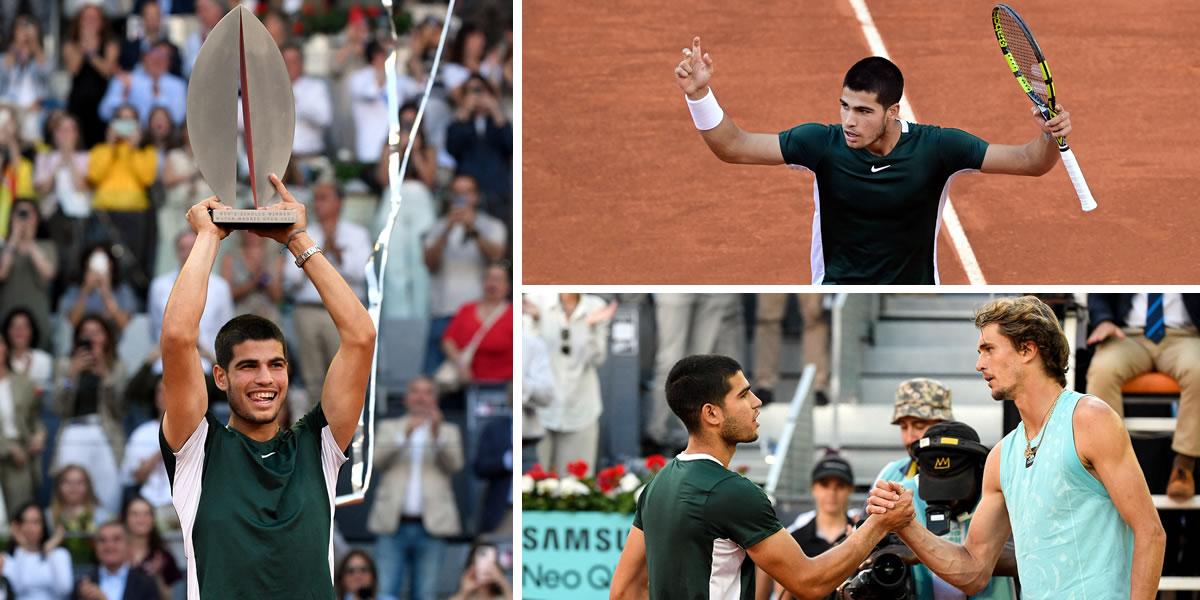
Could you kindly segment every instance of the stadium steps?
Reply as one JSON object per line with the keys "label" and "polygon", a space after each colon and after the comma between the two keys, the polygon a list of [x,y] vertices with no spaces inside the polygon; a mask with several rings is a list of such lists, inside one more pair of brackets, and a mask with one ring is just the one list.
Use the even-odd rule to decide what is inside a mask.
{"label": "stadium steps", "polygon": [[866,310],[869,320],[862,340],[844,339],[846,353],[857,353],[861,362],[856,381],[843,380],[841,401],[835,409],[834,405],[813,408],[814,455],[820,455],[826,447],[838,446],[853,466],[857,486],[871,486],[882,467],[905,453],[897,430],[891,423],[896,388],[902,381],[915,377],[933,377],[950,388],[956,418],[976,428],[985,444],[992,445],[1001,438],[1002,407],[992,399],[974,368],[978,335],[972,321],[973,310],[993,296],[985,294],[884,294],[877,297],[878,304]]}
{"label": "stadium steps", "polygon": [[1125,426],[1130,434],[1147,433],[1164,433],[1171,434],[1175,431],[1176,423],[1176,419],[1172,417],[1126,417],[1124,420]]}

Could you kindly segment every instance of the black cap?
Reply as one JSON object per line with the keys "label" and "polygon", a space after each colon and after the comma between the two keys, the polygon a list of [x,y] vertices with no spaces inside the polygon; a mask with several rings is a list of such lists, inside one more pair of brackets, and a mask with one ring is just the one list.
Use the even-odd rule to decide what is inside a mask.
{"label": "black cap", "polygon": [[917,461],[920,474],[919,491],[921,498],[927,502],[938,502],[958,500],[969,494],[975,486],[976,472],[985,463],[988,450],[981,443],[977,432],[968,425],[954,420],[936,424],[927,429],[924,436],[912,445],[913,454]]}
{"label": "black cap", "polygon": [[815,482],[831,477],[839,479],[852,486],[854,485],[853,473],[850,464],[838,454],[828,454],[815,464],[812,473],[812,481]]}

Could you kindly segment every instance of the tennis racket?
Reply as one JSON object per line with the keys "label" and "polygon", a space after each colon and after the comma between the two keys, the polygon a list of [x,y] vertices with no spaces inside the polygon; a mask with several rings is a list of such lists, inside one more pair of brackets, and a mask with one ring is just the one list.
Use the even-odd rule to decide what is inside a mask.
{"label": "tennis racket", "polygon": [[[1048,121],[1056,115],[1054,108],[1057,104],[1051,72],[1041,50],[1028,27],[1015,10],[1004,4],[996,4],[992,12],[992,19],[997,40],[1008,65],[1023,91],[1037,108],[1043,118]],[[1064,137],[1055,137],[1065,167],[1081,203],[1082,210],[1086,212],[1095,209],[1097,205],[1075,158]]]}

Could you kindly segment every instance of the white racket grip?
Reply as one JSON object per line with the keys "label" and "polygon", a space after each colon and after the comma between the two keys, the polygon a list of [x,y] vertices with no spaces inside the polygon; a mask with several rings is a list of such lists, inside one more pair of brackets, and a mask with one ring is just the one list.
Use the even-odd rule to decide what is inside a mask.
{"label": "white racket grip", "polygon": [[1081,207],[1084,212],[1088,212],[1094,210],[1097,206],[1095,201],[1074,155],[1070,148],[1061,150],[1062,159],[1065,168],[1073,185],[1081,203]]}

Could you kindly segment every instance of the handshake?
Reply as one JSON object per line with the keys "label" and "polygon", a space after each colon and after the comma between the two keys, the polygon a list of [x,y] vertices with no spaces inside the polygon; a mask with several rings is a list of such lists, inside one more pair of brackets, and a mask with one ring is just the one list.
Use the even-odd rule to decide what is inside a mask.
{"label": "handshake", "polygon": [[895,531],[901,529],[913,521],[914,517],[913,498],[913,492],[898,482],[879,480],[871,491],[866,508],[868,514],[879,521],[888,531]]}

